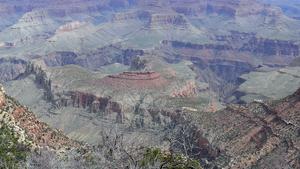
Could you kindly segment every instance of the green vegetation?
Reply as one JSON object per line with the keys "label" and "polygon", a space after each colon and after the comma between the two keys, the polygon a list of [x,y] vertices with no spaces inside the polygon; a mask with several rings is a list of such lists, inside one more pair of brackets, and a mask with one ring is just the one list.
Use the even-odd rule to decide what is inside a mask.
{"label": "green vegetation", "polygon": [[167,152],[163,152],[161,149],[157,148],[150,148],[148,149],[147,149],[142,160],[141,159],[140,166],[143,168],[151,168],[170,169],[202,169],[198,161],[189,158],[179,154],[175,154]]}
{"label": "green vegetation", "polygon": [[0,169],[8,168],[11,169],[15,169],[19,168],[19,163],[25,160],[26,160],[26,158],[28,150],[28,146],[25,145],[18,142],[18,138],[15,136],[14,132],[5,125],[3,125],[0,129]]}

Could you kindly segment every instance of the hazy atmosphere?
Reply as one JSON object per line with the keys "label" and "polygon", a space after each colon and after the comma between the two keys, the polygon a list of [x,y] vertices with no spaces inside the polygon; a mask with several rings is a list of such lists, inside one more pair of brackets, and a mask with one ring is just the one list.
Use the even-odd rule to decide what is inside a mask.
{"label": "hazy atmosphere", "polygon": [[300,0],[0,0],[0,168],[7,169],[168,169],[300,169]]}

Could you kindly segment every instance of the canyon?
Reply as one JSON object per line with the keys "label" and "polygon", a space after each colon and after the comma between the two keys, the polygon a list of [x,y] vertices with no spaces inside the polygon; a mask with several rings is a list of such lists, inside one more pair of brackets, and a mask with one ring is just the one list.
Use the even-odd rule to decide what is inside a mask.
{"label": "canyon", "polygon": [[[55,155],[55,159],[61,159],[59,152],[73,159],[90,159],[89,155],[97,157],[110,168],[117,168],[111,155],[119,148],[106,149],[111,147],[104,144],[107,136],[119,135],[115,140],[123,140],[122,146],[127,148],[131,145],[158,148],[164,151],[177,153],[196,160],[204,169],[231,168],[299,168],[299,94],[300,22],[297,10],[297,4],[291,0],[285,5],[276,0],[255,1],[251,0],[92,0],[33,0],[0,0],[0,82],[5,87],[0,92],[0,100],[1,118],[27,140],[31,140],[39,148],[48,147]],[[118,159],[123,168],[130,168],[128,154],[131,149],[117,153],[127,158]],[[90,168],[85,166],[74,164],[74,168]],[[64,165],[55,168],[64,168],[68,167],[67,160]],[[38,150],[47,154],[48,150]],[[12,123],[5,121],[11,119]]]}

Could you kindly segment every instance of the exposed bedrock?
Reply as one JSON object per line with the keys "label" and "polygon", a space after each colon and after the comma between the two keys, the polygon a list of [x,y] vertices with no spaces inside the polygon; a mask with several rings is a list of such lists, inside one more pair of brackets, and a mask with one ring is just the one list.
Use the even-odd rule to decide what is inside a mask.
{"label": "exposed bedrock", "polygon": [[44,70],[39,66],[37,66],[31,63],[27,63],[25,66],[25,71],[19,74],[15,79],[24,78],[30,75],[34,75],[35,77],[35,83],[44,90],[44,97],[46,100],[51,101],[53,100],[53,97],[51,85],[51,81]]}
{"label": "exposed bedrock", "polygon": [[188,23],[184,16],[179,14],[173,13],[159,13],[161,14],[151,12],[149,11],[136,11],[132,12],[125,12],[114,14],[113,18],[112,19],[113,22],[124,22],[132,20],[139,20],[147,24],[148,28],[154,28],[152,29],[173,26],[177,28],[186,28],[188,24]]}
{"label": "exposed bedrock", "polygon": [[123,72],[123,73],[116,75],[112,75],[105,77],[102,79],[96,82],[97,85],[106,86],[107,88],[111,88],[115,90],[139,90],[139,91],[143,90],[156,89],[158,90],[164,87],[168,84],[169,84],[169,81],[156,72]]}
{"label": "exposed bedrock", "polygon": [[219,59],[215,59],[215,60],[210,61],[208,66],[217,76],[221,78],[225,81],[228,82],[234,82],[234,83],[238,82],[239,79],[238,78],[243,74],[248,73],[254,69],[254,67],[248,63],[247,62],[235,61],[231,61]]}
{"label": "exposed bedrock", "polygon": [[300,49],[299,45],[294,44],[293,42],[287,41],[275,40],[259,38],[252,38],[249,42],[245,43],[243,47],[239,50],[243,51],[247,51],[251,52],[264,54],[266,56],[278,55],[289,56],[299,56]]}
{"label": "exposed bedrock", "polygon": [[0,85],[0,109],[2,109],[6,102],[5,93],[5,92],[1,84]]}
{"label": "exposed bedrock", "polygon": [[63,135],[63,133],[58,130],[54,130],[50,128],[47,124],[42,122],[38,120],[36,116],[25,107],[20,105],[15,99],[5,94],[5,93],[0,83],[0,113],[1,125],[6,123],[13,128],[16,133],[24,135],[24,139],[27,139],[27,135],[33,143],[39,146],[47,146],[54,149],[60,149],[64,147],[75,147],[79,146],[79,144]]}
{"label": "exposed bedrock", "polygon": [[196,44],[188,42],[175,41],[163,40],[162,43],[164,45],[169,45],[173,47],[174,48],[183,48],[199,50],[209,49],[220,50],[232,50],[232,47],[228,45],[209,44]]}
{"label": "exposed bedrock", "polygon": [[181,151],[188,154],[191,157],[198,159],[205,159],[212,160],[218,157],[220,154],[219,148],[212,146],[208,139],[204,137],[204,132],[200,128],[200,127],[193,123],[188,113],[180,110],[162,110],[152,109],[148,110],[152,116],[156,116],[159,114],[165,117],[170,118],[170,122],[167,127],[168,129],[173,131],[176,134],[172,137],[177,141],[171,142],[171,149]]}
{"label": "exposed bedrock", "polygon": [[226,83],[231,82],[229,83],[240,84],[242,79],[238,78],[243,74],[248,73],[254,70],[255,66],[247,62],[247,61],[224,59],[218,58],[220,59],[214,59],[208,60],[204,58],[201,58],[201,56],[194,56],[188,57],[180,55],[179,55],[174,58],[168,58],[167,62],[175,62],[179,60],[186,59],[190,60],[193,64],[194,65],[190,68],[198,74],[198,78],[207,82],[214,79],[216,81],[220,80],[225,82]]}
{"label": "exposed bedrock", "polygon": [[62,66],[72,64],[80,65],[81,66],[92,70],[100,68],[102,66],[115,63],[120,63],[126,65],[130,65],[133,59],[134,59],[138,56],[142,56],[145,52],[143,50],[125,49],[121,49],[117,47],[111,46],[107,46],[96,50],[89,53],[77,54],[73,52],[67,51],[54,52],[47,55],[43,57],[42,58],[47,66],[51,67],[58,66]]}
{"label": "exposed bedrock", "polygon": [[183,16],[176,14],[177,15],[167,14],[152,14],[149,23],[150,28],[154,28],[168,26],[176,26],[178,28],[186,28],[187,26],[187,22]]}
{"label": "exposed bedrock", "polygon": [[[300,91],[299,89],[296,93],[282,100],[269,103],[265,103],[258,101],[246,105],[230,105],[225,109],[211,113],[199,112],[199,114],[194,114],[198,121],[197,123],[204,133],[206,139],[210,141],[211,145],[219,148],[220,150],[219,158],[213,161],[213,165],[217,165],[220,168],[251,168],[255,167],[260,168],[285,168],[282,166],[288,166],[291,168],[297,168],[299,165],[299,148],[300,144],[299,137],[299,119],[296,114],[299,114]],[[281,161],[283,162],[277,163],[277,159],[285,159]]]}
{"label": "exposed bedrock", "polygon": [[151,0],[143,1],[139,2],[140,5],[146,5],[152,7],[169,6],[175,11],[190,17],[197,16],[207,15],[211,14],[215,14],[229,17],[244,16],[254,15],[275,16],[281,14],[281,11],[279,9],[275,9],[267,5],[263,5],[258,2],[248,0],[232,1],[222,0],[206,1],[186,0],[188,1],[172,0],[159,1]]}
{"label": "exposed bedrock", "polygon": [[20,59],[8,58],[1,58],[0,61],[0,82],[4,82],[12,80],[16,78],[21,74],[25,72],[26,66],[26,61]]}
{"label": "exposed bedrock", "polygon": [[174,48],[188,49],[199,50],[206,50],[225,51],[248,52],[255,54],[260,54],[264,56],[282,56],[282,57],[286,56],[295,57],[300,55],[300,46],[291,41],[276,40],[259,38],[255,37],[251,34],[244,34],[241,33],[237,34],[233,34],[230,36],[216,36],[216,40],[226,42],[226,44],[194,44],[189,42],[171,41],[163,40],[162,44],[166,45],[170,45]]}
{"label": "exposed bedrock", "polygon": [[86,22],[73,21],[73,22],[66,23],[66,24],[61,26],[57,29],[57,33],[61,33],[68,32],[78,29],[86,25]]}
{"label": "exposed bedrock", "polygon": [[[185,131],[184,135],[179,135],[175,134],[175,139],[189,139],[192,141],[188,144],[194,144],[193,148],[189,149],[188,153],[193,154],[199,154],[194,151],[201,151],[200,155],[194,158],[205,158],[212,159],[216,158],[219,154],[218,149],[213,147],[210,143],[203,135],[203,133],[197,126],[190,123],[182,110],[165,109],[153,108],[144,109],[144,108],[133,107],[130,111],[123,109],[123,106],[119,103],[114,101],[109,97],[99,97],[92,94],[81,92],[67,92],[61,94],[56,101],[57,106],[68,106],[87,109],[91,113],[96,113],[101,116],[106,116],[112,114],[116,114],[114,121],[118,123],[123,123],[130,124],[130,127],[139,128],[146,128],[150,127],[154,124],[164,127],[172,133],[174,129],[175,130],[180,130],[183,126]],[[172,148],[183,151],[183,147],[177,143],[172,144]]]}
{"label": "exposed bedrock", "polygon": [[123,12],[114,14],[112,20],[114,22],[126,22],[130,20],[139,20],[145,22],[149,22],[149,20],[151,17],[151,13],[147,11],[144,11],[140,10],[142,11],[127,12]]}
{"label": "exposed bedrock", "polygon": [[111,46],[107,46],[87,54],[84,54],[83,59],[76,59],[76,63],[81,66],[84,67],[92,69],[96,69],[100,67],[101,66],[114,63],[120,63],[126,65],[130,65],[131,61],[138,56],[140,56],[144,54],[144,50],[125,49],[121,49],[117,47]]}
{"label": "exposed bedrock", "polygon": [[66,92],[61,94],[57,94],[58,98],[57,96],[55,103],[58,107],[65,107],[69,106],[73,107],[86,109],[91,113],[96,113],[102,116],[108,115],[110,113],[117,113],[116,121],[120,123],[122,123],[124,119],[124,111],[122,110],[122,106],[118,103],[114,101],[112,101],[110,97],[99,97],[92,94],[82,92],[74,91],[69,91],[71,92]]}
{"label": "exposed bedrock", "polygon": [[73,52],[62,51],[60,52],[55,52],[48,54],[45,58],[44,56],[44,61],[47,66],[51,67],[58,66],[62,66],[70,64],[75,64],[75,60],[78,56]]}
{"label": "exposed bedrock", "polygon": [[233,90],[235,90],[237,86],[244,82],[241,78],[238,78],[243,74],[248,73],[252,71],[257,67],[245,61],[226,59],[216,59],[218,58],[208,60],[205,58],[201,58],[201,56],[189,56],[178,55],[173,58],[168,58],[168,61],[172,63],[181,60],[185,59],[190,60],[193,64],[191,68],[198,76],[196,78],[209,84],[211,89],[220,95],[221,98],[225,98],[232,94]]}
{"label": "exposed bedrock", "polygon": [[[0,2],[1,6],[0,11],[0,16],[3,12],[4,14],[19,13],[23,13],[31,11],[34,9],[39,8],[47,8],[51,13],[52,14],[56,16],[64,16],[68,14],[76,14],[80,13],[97,12],[102,9],[110,9],[110,6],[114,6],[125,7],[129,5],[128,1],[124,0],[112,0],[103,2],[95,0],[89,0],[85,1],[81,0],[65,0],[67,1],[55,0],[47,1],[37,0],[31,1],[25,0],[13,2],[9,1],[10,3],[5,2],[8,0],[5,0]],[[58,5],[61,8],[57,8]]]}

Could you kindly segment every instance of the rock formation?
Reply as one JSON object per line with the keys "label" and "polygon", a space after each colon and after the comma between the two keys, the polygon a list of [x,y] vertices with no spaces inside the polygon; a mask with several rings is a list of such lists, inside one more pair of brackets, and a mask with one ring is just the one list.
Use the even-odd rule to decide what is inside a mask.
{"label": "rock formation", "polygon": [[158,29],[166,27],[168,27],[172,26],[179,29],[183,29],[187,27],[187,22],[184,17],[180,15],[162,14],[152,14],[149,23],[149,27],[153,29]]}
{"label": "rock formation", "polygon": [[139,20],[145,22],[149,22],[150,16],[151,18],[151,13],[147,11],[135,11],[133,12],[126,12],[122,13],[124,12],[114,14],[112,20],[114,22],[120,23],[130,21],[135,21]]}
{"label": "rock formation", "polygon": [[198,92],[198,86],[197,86],[195,81],[191,81],[187,82],[185,86],[184,86],[179,89],[174,89],[172,93],[171,92],[171,97],[188,98],[195,96],[197,96]]}
{"label": "rock formation", "polygon": [[10,80],[16,79],[19,75],[25,72],[26,68],[26,61],[22,60],[23,59],[7,58],[3,58],[1,59],[0,60],[0,82],[6,82]]}
{"label": "rock formation", "polygon": [[[61,131],[51,129],[48,125],[44,123],[39,121],[36,116],[25,107],[21,105],[12,98],[11,98],[5,94],[1,86],[0,95],[0,111],[1,111],[0,115],[1,123],[5,123],[14,129],[18,134],[25,135],[26,139],[32,140],[34,144],[42,147],[47,146],[54,149],[67,148],[67,147],[72,148],[80,146],[78,143],[70,139],[63,135]],[[24,134],[21,134],[23,130]]]}
{"label": "rock formation", "polygon": [[85,22],[73,21],[75,22],[71,22],[59,27],[57,31],[57,33],[69,32],[74,30],[78,29],[83,26],[87,24]]}
{"label": "rock formation", "polygon": [[49,79],[45,71],[39,66],[37,66],[32,63],[28,63],[26,66],[25,72],[21,74],[20,74],[18,78],[20,78],[25,77],[31,74],[35,75],[35,80],[36,84],[43,88],[45,91],[44,96],[46,100],[51,101],[53,100],[52,88],[51,83],[51,79]]}
{"label": "rock formation", "polygon": [[[227,45],[219,44],[193,44],[188,42],[172,41],[167,41],[165,40],[161,43],[165,45],[170,45],[175,48],[183,48],[197,50],[205,50],[226,51],[235,51],[250,52],[254,54],[260,54],[266,56],[286,56],[295,57],[300,55],[300,46],[293,42],[280,40],[274,40],[268,39],[258,38],[250,34],[250,38],[248,34],[239,33],[235,33],[230,36],[218,36],[216,37],[218,41],[225,41]],[[248,37],[248,40],[243,39]],[[239,46],[235,45],[238,44]]]}
{"label": "rock formation", "polygon": [[[208,115],[201,114],[201,119],[199,124],[206,135],[208,140],[212,140],[211,144],[221,149],[221,156],[231,158],[225,166],[217,166],[223,168],[249,168],[256,166],[259,168],[281,168],[284,166],[288,166],[292,168],[296,168],[300,165],[298,159],[300,155],[299,142],[299,120],[297,116],[299,116],[299,91],[293,95],[282,100],[271,103],[256,102],[243,106],[233,105],[229,106],[225,109]],[[281,160],[281,163],[277,163],[277,160]],[[284,152],[280,151],[285,148]],[[272,160],[267,162],[268,159]]]}
{"label": "rock formation", "polygon": [[76,63],[75,59],[79,56],[73,52],[60,51],[58,52],[54,52],[50,53],[43,58],[44,61],[46,65],[50,67],[61,66],[72,64],[76,64]]}
{"label": "rock formation", "polygon": [[154,89],[154,88],[158,89],[168,84],[168,81],[158,73],[156,72],[124,72],[124,73],[117,75],[111,75],[104,78],[97,83],[111,87],[118,90],[124,90],[128,89],[137,90],[141,90]]}

